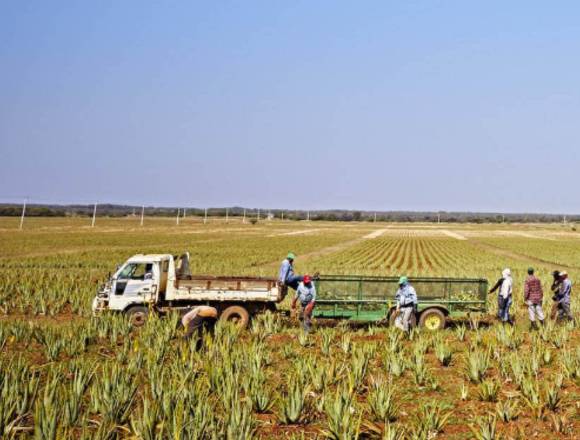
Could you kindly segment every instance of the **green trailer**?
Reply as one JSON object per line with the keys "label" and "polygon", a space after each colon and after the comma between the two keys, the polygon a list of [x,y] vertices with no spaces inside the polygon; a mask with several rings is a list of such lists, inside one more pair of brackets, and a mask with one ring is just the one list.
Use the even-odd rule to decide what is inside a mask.
{"label": "green trailer", "polygon": [[[314,316],[322,318],[340,318],[358,321],[382,321],[387,320],[392,324],[394,320],[395,298],[399,278],[391,277],[344,275],[324,275],[315,281],[317,292],[316,306],[314,310]],[[467,318],[471,316],[486,313],[487,305],[488,281],[484,279],[440,278],[411,278],[410,282],[417,292],[418,300],[417,313],[412,317],[420,326],[433,330],[445,328],[447,318]]]}

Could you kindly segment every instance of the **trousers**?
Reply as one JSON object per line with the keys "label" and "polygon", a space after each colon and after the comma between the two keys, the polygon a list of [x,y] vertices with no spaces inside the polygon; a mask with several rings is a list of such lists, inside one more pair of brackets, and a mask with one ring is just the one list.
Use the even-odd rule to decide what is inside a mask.
{"label": "trousers", "polygon": [[530,301],[525,302],[528,306],[528,308],[529,318],[531,322],[534,322],[536,318],[542,322],[545,318],[544,313],[542,308],[542,304],[535,304]]}
{"label": "trousers", "polygon": [[303,281],[303,276],[294,275],[288,278],[287,278],[284,284],[287,286],[291,287],[292,289],[297,290],[299,283]]}
{"label": "trousers", "polygon": [[400,307],[400,311],[395,320],[395,326],[400,329],[404,331],[409,331],[412,313],[414,312],[414,307]]}
{"label": "trousers", "polygon": [[509,296],[505,298],[500,295],[499,298],[500,298],[499,303],[500,308],[498,314],[501,321],[505,322],[509,322],[510,320],[509,310],[512,303],[512,298],[513,297]]}

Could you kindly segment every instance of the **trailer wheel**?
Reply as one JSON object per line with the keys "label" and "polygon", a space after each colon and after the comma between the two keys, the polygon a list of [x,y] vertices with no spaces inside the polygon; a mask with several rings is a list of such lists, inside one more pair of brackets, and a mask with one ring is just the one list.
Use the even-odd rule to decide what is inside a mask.
{"label": "trailer wheel", "polygon": [[126,315],[131,323],[133,327],[140,327],[144,325],[148,318],[149,311],[147,307],[141,306],[133,306],[126,311]]}
{"label": "trailer wheel", "polygon": [[250,317],[247,309],[241,306],[230,306],[223,311],[220,316],[220,320],[225,321],[230,321],[235,323],[241,328],[245,328],[248,326]]}
{"label": "trailer wheel", "polygon": [[439,330],[445,328],[446,323],[446,319],[445,314],[440,310],[435,308],[431,308],[426,310],[421,313],[419,322],[419,326],[431,331]]}

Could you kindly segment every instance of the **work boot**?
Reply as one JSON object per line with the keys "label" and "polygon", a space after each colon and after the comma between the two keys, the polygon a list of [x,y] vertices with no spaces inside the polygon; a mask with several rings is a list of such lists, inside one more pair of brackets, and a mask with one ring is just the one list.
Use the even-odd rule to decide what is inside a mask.
{"label": "work boot", "polygon": [[533,331],[537,331],[538,329],[537,323],[535,321],[531,321],[530,324],[530,330]]}
{"label": "work boot", "polygon": [[540,327],[544,327],[545,323],[544,325],[544,320],[539,320],[540,324]]}

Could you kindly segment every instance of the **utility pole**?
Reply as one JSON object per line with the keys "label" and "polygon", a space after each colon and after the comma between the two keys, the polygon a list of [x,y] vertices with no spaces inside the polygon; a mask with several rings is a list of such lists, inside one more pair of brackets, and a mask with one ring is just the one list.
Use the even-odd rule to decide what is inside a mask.
{"label": "utility pole", "polygon": [[229,220],[229,210],[226,206],[225,221],[227,224]]}
{"label": "utility pole", "polygon": [[144,224],[144,211],[145,207],[143,204],[141,212],[140,224],[141,228]]}
{"label": "utility pole", "polygon": [[95,226],[96,218],[97,204],[95,201],[93,212],[91,227],[93,227]]}
{"label": "utility pole", "polygon": [[205,208],[204,213],[204,224],[208,223],[207,222],[208,210],[209,209]]}
{"label": "utility pole", "polygon": [[177,209],[176,221],[176,225],[179,225],[180,212],[180,208]]}
{"label": "utility pole", "polygon": [[258,208],[257,215],[257,219],[259,222],[260,218],[260,208]]}
{"label": "utility pole", "polygon": [[26,208],[27,203],[27,199],[25,198],[23,202],[22,212],[20,221],[19,230],[22,230],[23,228],[24,221]]}

